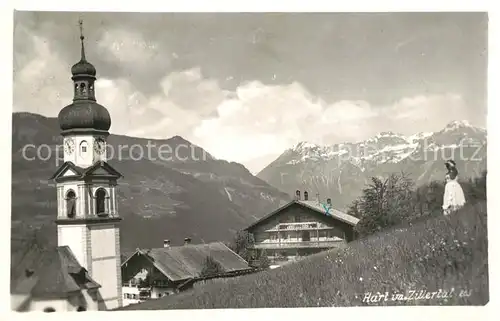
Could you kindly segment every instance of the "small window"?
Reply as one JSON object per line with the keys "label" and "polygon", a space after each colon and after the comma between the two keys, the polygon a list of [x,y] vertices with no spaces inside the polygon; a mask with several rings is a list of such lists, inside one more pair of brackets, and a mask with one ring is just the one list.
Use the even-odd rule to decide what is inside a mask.
{"label": "small window", "polygon": [[56,312],[56,310],[52,307],[46,307],[43,311],[48,313],[49,312]]}
{"label": "small window", "polygon": [[77,309],[77,312],[81,312],[86,311],[86,308],[81,306],[80,305]]}
{"label": "small window", "polygon": [[80,149],[82,153],[86,153],[87,152],[87,148],[88,144],[86,141],[82,141],[80,144]]}

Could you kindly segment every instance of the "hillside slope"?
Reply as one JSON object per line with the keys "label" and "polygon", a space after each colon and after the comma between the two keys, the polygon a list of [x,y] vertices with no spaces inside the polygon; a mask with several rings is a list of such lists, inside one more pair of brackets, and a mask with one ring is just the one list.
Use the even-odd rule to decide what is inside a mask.
{"label": "hillside slope", "polygon": [[[213,158],[209,153],[178,136],[163,140],[151,140],[110,134],[108,141],[116,153],[109,163],[125,176],[118,185],[118,210],[123,219],[121,233],[123,250],[132,250],[138,247],[161,247],[164,239],[170,239],[173,245],[182,244],[184,238],[189,236],[197,243],[231,239],[234,232],[242,228],[288,201],[291,197],[252,175],[243,165]],[[56,170],[56,145],[62,154],[62,140],[56,119],[28,113],[13,113],[12,152],[12,235],[14,240],[24,238],[36,228],[47,234],[47,241],[53,244],[56,240],[55,224],[56,200],[55,187],[47,180]],[[168,146],[172,153],[160,159],[158,152],[159,146]],[[40,156],[36,157],[36,148],[47,144],[51,150],[51,157],[46,160],[39,159],[48,156],[48,147],[42,147]],[[23,156],[23,148],[29,144],[36,146],[28,148]],[[140,148],[131,148],[135,145],[142,147],[144,152],[140,158]],[[118,153],[119,146],[126,147],[122,153]],[[148,143],[151,147],[148,155]],[[31,161],[26,157],[35,157]],[[14,243],[12,251],[17,247]]]}
{"label": "hillside slope", "polygon": [[[371,305],[484,305],[489,301],[486,202],[470,205],[449,217],[441,216],[417,223],[412,226],[395,228],[353,242],[344,250],[323,252],[283,267],[233,279],[221,280],[178,295],[121,308],[122,310],[236,308],[352,306]],[[422,299],[428,292],[431,297],[434,291],[434,299]],[[376,293],[389,293],[385,298]]]}

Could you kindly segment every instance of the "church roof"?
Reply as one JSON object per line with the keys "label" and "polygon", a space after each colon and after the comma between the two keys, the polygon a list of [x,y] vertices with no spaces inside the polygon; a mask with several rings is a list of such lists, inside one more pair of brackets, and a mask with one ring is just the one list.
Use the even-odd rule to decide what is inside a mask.
{"label": "church roof", "polygon": [[12,271],[11,294],[17,294],[26,295],[37,298],[44,298],[65,297],[70,293],[87,289],[95,289],[101,286],[90,277],[87,271],[81,266],[71,250],[68,246],[60,246],[43,249],[36,247],[29,249],[16,263]]}
{"label": "church roof", "polygon": [[137,255],[141,255],[148,259],[157,269],[172,281],[180,281],[198,277],[202,270],[207,257],[210,256],[221,265],[226,273],[251,269],[246,261],[241,257],[230,249],[222,242],[215,242],[206,244],[192,244],[180,246],[174,246],[167,248],[139,249],[129,258],[122,264],[122,269],[125,267],[128,261],[133,259]]}
{"label": "church roof", "polygon": [[[57,171],[53,174],[50,180],[56,180],[63,177],[69,177],[72,179],[84,179],[90,176],[107,176],[109,177],[120,178],[124,176],[105,161],[99,161],[87,168],[83,168],[76,165],[72,162],[68,161],[61,165]],[[67,176],[63,175],[69,171],[71,171],[71,175]]]}
{"label": "church roof", "polygon": [[340,211],[331,207],[330,208],[326,208],[321,204],[316,201],[292,200],[292,201],[279,208],[258,220],[253,223],[244,230],[249,230],[258,225],[280,213],[284,210],[295,204],[310,209],[314,213],[325,216],[326,218],[340,221],[348,224],[354,227],[359,221],[359,219],[353,216]]}

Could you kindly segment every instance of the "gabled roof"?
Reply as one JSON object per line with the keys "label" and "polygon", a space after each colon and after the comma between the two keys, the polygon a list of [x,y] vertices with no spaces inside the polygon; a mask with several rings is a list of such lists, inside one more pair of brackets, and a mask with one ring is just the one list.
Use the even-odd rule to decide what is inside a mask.
{"label": "gabled roof", "polygon": [[104,161],[98,161],[93,165],[87,168],[82,168],[69,161],[63,164],[54,174],[50,179],[55,180],[62,178],[68,171],[74,172],[68,177],[80,179],[84,179],[90,176],[110,176],[116,178],[120,178],[124,176],[116,170],[110,165]]}
{"label": "gabled roof", "polygon": [[194,244],[165,248],[143,249],[139,249],[129,258],[122,264],[122,268],[126,267],[127,262],[134,258],[137,255],[142,255],[147,259],[163,274],[172,281],[180,281],[198,277],[203,268],[206,258],[210,256],[221,265],[226,273],[251,269],[245,260],[230,249],[222,242],[215,242],[206,244]]}
{"label": "gabled roof", "polygon": [[310,209],[314,213],[321,215],[329,219],[341,221],[350,225],[355,226],[359,221],[359,219],[353,216],[349,215],[331,207],[326,209],[322,204],[320,204],[316,201],[293,200],[288,203],[267,215],[256,221],[249,226],[243,229],[247,231],[280,213],[284,210],[296,204],[303,207]]}
{"label": "gabled roof", "polygon": [[87,271],[81,266],[68,246],[61,246],[44,249],[30,249],[16,264],[12,273],[11,294],[20,294],[38,298],[44,298],[65,297],[70,293],[87,289],[95,289],[101,286],[89,276]]}

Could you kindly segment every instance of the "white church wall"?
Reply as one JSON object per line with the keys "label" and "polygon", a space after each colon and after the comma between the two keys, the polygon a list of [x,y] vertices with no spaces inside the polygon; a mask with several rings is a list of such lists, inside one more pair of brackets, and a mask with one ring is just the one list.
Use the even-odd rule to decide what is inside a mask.
{"label": "white church wall", "polygon": [[86,225],[67,225],[61,226],[61,225],[57,227],[58,231],[58,246],[69,246],[79,263],[88,270],[88,253],[86,253],[86,244],[87,234],[88,234]]}
{"label": "white church wall", "polygon": [[44,300],[36,299],[32,299],[30,302],[28,308],[27,306],[28,311],[38,311],[42,312],[46,309],[50,309],[51,308],[55,310],[55,312],[66,312],[71,310],[73,309],[69,309],[72,307],[68,300],[62,299]]}
{"label": "white church wall", "polygon": [[101,286],[100,292],[107,309],[112,309],[118,307],[122,302],[120,258],[119,239],[119,232],[118,227],[112,224],[103,224],[101,225],[95,225],[90,227],[90,246],[92,250],[92,276]]}
{"label": "white church wall", "polygon": [[93,147],[94,143],[94,137],[91,135],[80,135],[75,137],[76,139],[76,164],[83,167],[87,167],[93,165],[94,155]]}

